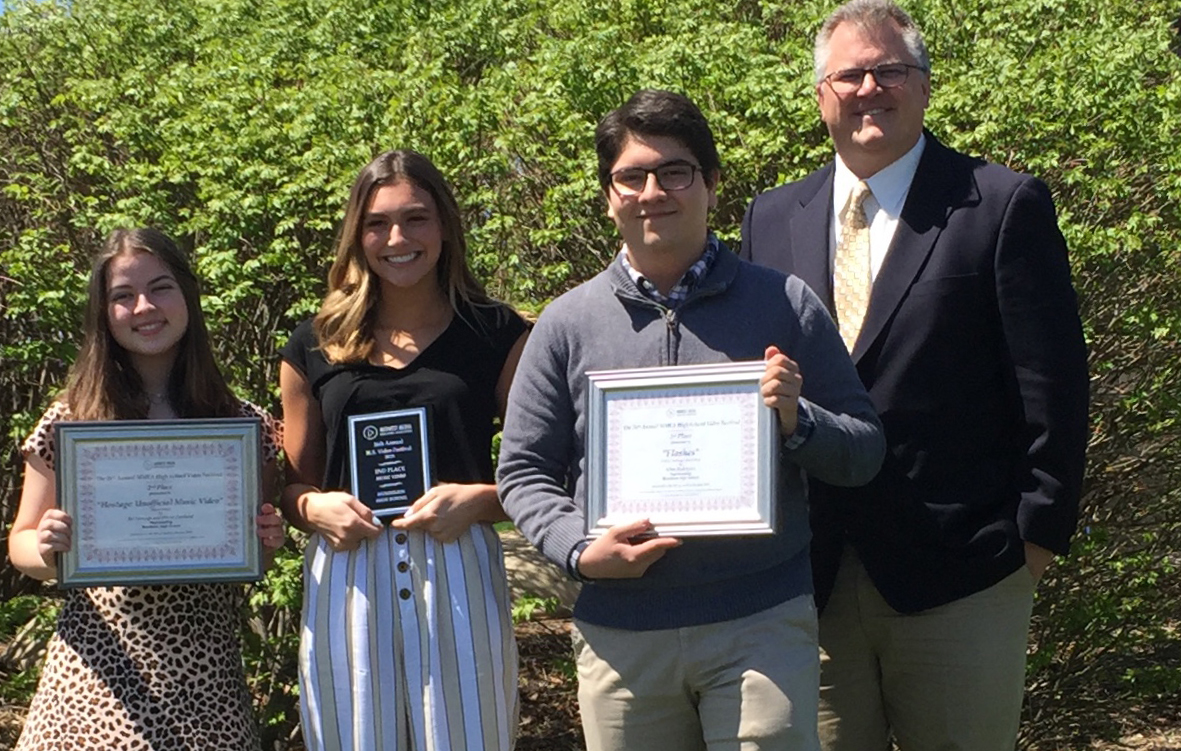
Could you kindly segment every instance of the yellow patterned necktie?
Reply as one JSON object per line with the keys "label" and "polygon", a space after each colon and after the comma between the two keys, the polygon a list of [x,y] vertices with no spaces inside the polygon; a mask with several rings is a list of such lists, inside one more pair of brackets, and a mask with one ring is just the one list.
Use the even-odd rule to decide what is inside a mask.
{"label": "yellow patterned necktie", "polygon": [[863,181],[859,181],[852,191],[841,217],[840,237],[835,252],[833,270],[834,300],[839,331],[849,351],[852,352],[866,313],[872,287],[870,259],[870,234],[864,211],[864,200],[871,194],[868,185]]}

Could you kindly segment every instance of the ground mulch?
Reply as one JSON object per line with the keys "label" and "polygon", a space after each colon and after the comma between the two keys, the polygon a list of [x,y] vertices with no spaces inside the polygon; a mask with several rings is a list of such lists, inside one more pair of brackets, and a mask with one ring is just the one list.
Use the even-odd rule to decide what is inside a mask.
{"label": "ground mulch", "polygon": [[576,697],[576,674],[570,637],[569,619],[545,618],[519,623],[516,629],[520,659],[520,685],[521,715],[520,738],[516,747],[518,751],[584,751]]}
{"label": "ground mulch", "polygon": [[24,709],[5,707],[0,707],[0,749],[10,749],[14,747],[24,720]]}

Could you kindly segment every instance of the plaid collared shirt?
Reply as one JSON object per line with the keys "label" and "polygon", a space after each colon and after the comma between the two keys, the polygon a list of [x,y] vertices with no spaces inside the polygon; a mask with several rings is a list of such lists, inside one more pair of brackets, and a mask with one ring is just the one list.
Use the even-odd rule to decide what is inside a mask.
{"label": "plaid collared shirt", "polygon": [[676,309],[714,265],[720,246],[718,238],[710,231],[702,255],[686,272],[679,282],[672,288],[667,296],[662,294],[652,283],[638,272],[630,263],[625,249],[620,251],[620,259],[625,270],[641,292],[654,301],[671,309]]}

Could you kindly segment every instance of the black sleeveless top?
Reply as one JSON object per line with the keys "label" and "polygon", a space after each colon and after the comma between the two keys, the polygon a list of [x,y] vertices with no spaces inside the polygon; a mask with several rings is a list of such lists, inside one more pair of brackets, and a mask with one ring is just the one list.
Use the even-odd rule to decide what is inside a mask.
{"label": "black sleeveless top", "polygon": [[281,357],[306,377],[320,406],[327,437],[325,469],[321,489],[351,491],[348,452],[348,416],[426,406],[435,480],[442,482],[494,482],[491,445],[498,408],[495,389],[508,354],[527,326],[524,320],[506,305],[462,306],[447,328],[406,367],[398,368],[367,363],[329,363],[317,347],[310,319],[299,325],[282,351]]}

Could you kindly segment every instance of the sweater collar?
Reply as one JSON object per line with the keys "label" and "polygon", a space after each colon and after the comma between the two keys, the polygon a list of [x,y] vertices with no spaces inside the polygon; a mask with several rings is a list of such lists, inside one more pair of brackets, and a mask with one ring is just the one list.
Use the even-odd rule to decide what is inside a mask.
{"label": "sweater collar", "polygon": [[[727,289],[734,280],[741,265],[740,259],[719,239],[717,243],[718,250],[716,259],[686,298],[685,304],[700,297],[717,294]],[[605,271],[615,295],[626,302],[638,302],[649,307],[666,308],[642,293],[623,266],[618,255]]]}

